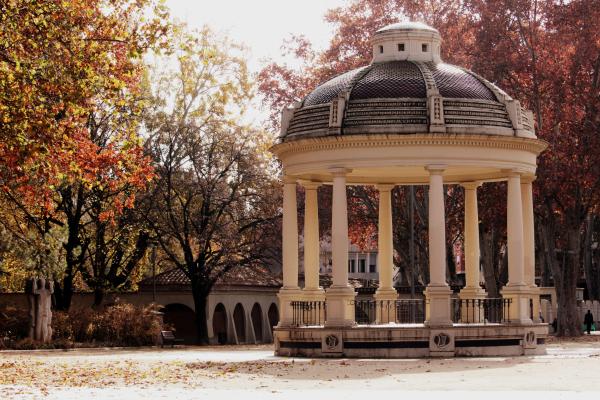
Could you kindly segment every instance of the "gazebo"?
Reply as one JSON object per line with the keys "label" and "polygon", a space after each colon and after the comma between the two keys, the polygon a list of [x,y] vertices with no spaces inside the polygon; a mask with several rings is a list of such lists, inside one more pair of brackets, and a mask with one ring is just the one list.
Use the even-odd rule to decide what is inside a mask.
{"label": "gazebo", "polygon": [[[373,60],[369,65],[343,73],[319,85],[303,101],[283,110],[280,139],[270,150],[282,161],[284,176],[283,213],[283,286],[278,295],[280,303],[280,321],[275,330],[276,355],[343,357],[405,357],[471,355],[511,355],[544,353],[547,325],[539,321],[539,292],[534,279],[534,239],[532,185],[536,171],[536,158],[546,147],[546,143],[536,138],[532,113],[496,86],[469,70],[444,63],[440,58],[441,37],[437,30],[422,23],[404,22],[386,26],[375,33],[372,40]],[[394,185],[428,185],[429,272],[430,280],[422,300],[400,300],[392,282],[393,258],[391,192]],[[379,191],[378,247],[379,285],[372,301],[357,301],[355,291],[348,283],[348,225],[346,185],[375,185]],[[508,280],[500,299],[489,299],[480,285],[480,276],[477,188],[485,182],[507,181],[507,224]],[[446,257],[444,185],[461,185],[465,191],[465,230],[464,235],[466,284],[456,298],[446,282]],[[332,284],[325,292],[319,285],[319,234],[317,191],[320,185],[333,185],[331,241],[333,269]],[[304,242],[305,286],[298,287],[298,233],[296,191],[297,183],[305,188]]]}

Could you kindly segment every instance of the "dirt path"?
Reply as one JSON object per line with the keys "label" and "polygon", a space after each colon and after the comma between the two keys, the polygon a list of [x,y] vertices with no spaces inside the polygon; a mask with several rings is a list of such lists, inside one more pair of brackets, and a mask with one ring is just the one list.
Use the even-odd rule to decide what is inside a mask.
{"label": "dirt path", "polygon": [[[270,346],[212,347],[208,348],[120,350],[86,350],[63,352],[0,352],[0,399],[29,398],[85,399],[90,398],[140,399],[163,398],[220,398],[235,399],[238,392],[246,398],[294,398],[309,390],[312,396],[320,397],[335,390],[334,398],[365,398],[366,394],[375,391],[399,393],[417,391],[431,395],[443,392],[443,398],[469,398],[478,394],[470,391],[502,392],[507,391],[548,391],[563,395],[572,391],[600,391],[600,342],[561,342],[548,345],[548,354],[543,356],[436,359],[410,359],[404,360],[294,359],[274,357]],[[551,393],[543,398],[554,398]]]}

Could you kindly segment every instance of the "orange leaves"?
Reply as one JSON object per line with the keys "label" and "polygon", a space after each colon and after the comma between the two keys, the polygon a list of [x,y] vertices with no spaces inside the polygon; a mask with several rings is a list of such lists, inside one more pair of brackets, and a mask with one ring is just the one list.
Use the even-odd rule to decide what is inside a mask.
{"label": "orange leaves", "polygon": [[[45,0],[30,2],[15,0],[0,5],[0,107],[3,141],[0,147],[0,165],[3,179],[11,188],[37,204],[39,198],[49,207],[53,189],[65,182],[82,181],[89,185],[113,185],[116,180],[146,182],[151,171],[140,150],[130,148],[123,152],[126,136],[137,135],[137,127],[128,121],[121,121],[120,138],[102,151],[92,136],[95,127],[90,125],[90,115],[100,112],[126,111],[135,106],[131,94],[139,92],[140,77],[143,71],[139,56],[161,39],[166,31],[164,7],[153,0],[119,0],[92,2],[81,0],[67,0],[60,2]],[[153,8],[157,10],[157,18],[142,23],[139,18]]]}

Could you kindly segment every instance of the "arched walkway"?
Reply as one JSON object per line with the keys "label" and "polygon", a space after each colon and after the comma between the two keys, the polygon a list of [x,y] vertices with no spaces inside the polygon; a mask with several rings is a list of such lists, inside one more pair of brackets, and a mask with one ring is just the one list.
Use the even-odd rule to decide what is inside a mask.
{"label": "arched walkway", "polygon": [[165,326],[171,326],[175,331],[176,337],[183,339],[185,344],[194,344],[196,341],[195,313],[192,309],[185,305],[176,303],[166,305],[161,311],[165,314],[163,318]]}
{"label": "arched walkway", "polygon": [[275,303],[272,303],[268,311],[268,317],[269,325],[271,329],[276,326],[279,322],[279,312],[277,307]]}
{"label": "arched walkway", "polygon": [[255,338],[257,342],[261,342],[264,340],[263,335],[262,314],[262,310],[259,304],[255,303],[253,307],[251,312],[251,316],[252,322],[254,329]]}
{"label": "arched walkway", "polygon": [[212,320],[213,332],[219,344],[227,344],[227,315],[225,307],[222,303],[218,303],[214,311]]}
{"label": "arched walkway", "polygon": [[246,331],[245,316],[244,309],[241,303],[238,303],[235,307],[233,316],[238,343],[246,343]]}

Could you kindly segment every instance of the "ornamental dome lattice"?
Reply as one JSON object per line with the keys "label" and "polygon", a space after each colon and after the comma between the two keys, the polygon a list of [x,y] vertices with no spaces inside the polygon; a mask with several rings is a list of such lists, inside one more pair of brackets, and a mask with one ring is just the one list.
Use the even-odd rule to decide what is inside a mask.
{"label": "ornamental dome lattice", "polygon": [[368,134],[408,134],[415,133],[486,134],[535,138],[532,114],[495,85],[469,70],[442,62],[440,55],[441,38],[437,30],[425,24],[417,22],[402,22],[386,26],[375,33],[372,40],[373,59],[370,64],[338,75],[321,84],[300,102],[283,111],[281,142],[304,138],[337,135]]}

